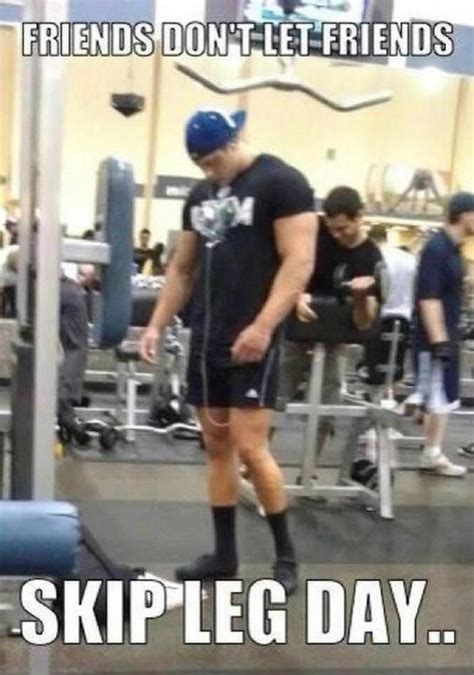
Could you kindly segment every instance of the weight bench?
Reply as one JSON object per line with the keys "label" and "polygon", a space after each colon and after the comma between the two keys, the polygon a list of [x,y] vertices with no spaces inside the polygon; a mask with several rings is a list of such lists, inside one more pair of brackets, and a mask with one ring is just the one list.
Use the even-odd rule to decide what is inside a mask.
{"label": "weight bench", "polygon": [[[381,327],[379,322],[369,331],[359,331],[353,326],[350,305],[342,305],[332,297],[314,298],[313,306],[319,320],[309,323],[300,322],[295,316],[290,318],[287,328],[287,339],[306,343],[315,342],[313,353],[309,388],[306,403],[289,403],[283,415],[306,417],[304,450],[301,465],[301,484],[284,486],[289,497],[317,498],[322,497],[350,498],[375,507],[382,518],[393,519],[393,509],[391,471],[391,458],[393,450],[389,429],[395,427],[400,418],[392,409],[348,395],[343,395],[344,405],[327,405],[321,403],[326,344],[331,343],[343,344],[358,343],[366,344],[379,336]],[[313,476],[316,465],[316,442],[320,419],[329,416],[349,417],[354,420],[344,446],[343,457],[336,483],[316,485]],[[377,457],[378,489],[372,489],[350,478],[350,470],[357,453],[358,439],[364,424],[375,427],[378,448]],[[255,492],[253,486],[243,478],[241,484],[243,497],[255,503]],[[393,360],[396,352],[390,347]],[[392,368],[389,361],[388,368]]]}
{"label": "weight bench", "polygon": [[76,508],[70,504],[61,502],[0,501],[0,625],[12,635],[17,635],[19,622],[23,611],[20,605],[19,595],[22,584],[29,578],[66,578],[75,567],[80,538],[80,524]]}
{"label": "weight bench", "polygon": [[[180,421],[158,428],[153,426],[137,424],[136,416],[138,387],[140,383],[137,373],[137,364],[140,360],[138,334],[131,339],[124,340],[115,350],[117,362],[117,403],[116,416],[125,423],[118,428],[124,432],[126,442],[136,442],[136,431],[145,431],[160,434],[178,432],[196,434],[200,431],[197,424],[186,424]],[[183,328],[181,320],[176,317],[173,324],[167,328],[164,338],[160,356],[161,359],[171,358],[175,361],[173,371],[170,378],[170,386],[171,394],[178,399],[181,395],[181,386],[178,371],[184,371],[182,362],[186,357],[186,349],[182,346],[187,340],[187,331]],[[147,326],[156,302],[157,293],[156,289],[140,288],[134,288],[132,296],[132,331]],[[125,400],[125,411],[122,405]]]}
{"label": "weight bench", "polygon": [[[359,390],[373,401],[387,409],[399,411],[399,405],[395,397],[394,384],[404,382],[407,351],[410,347],[411,337],[411,329],[410,322],[402,315],[390,315],[382,318],[379,335],[373,340],[369,340],[364,346],[364,353],[362,361],[357,370],[356,376],[352,380],[350,384],[356,383]],[[400,433],[396,438],[392,438],[395,456],[397,445],[409,446],[418,449],[424,442],[423,436],[407,436]],[[346,391],[345,400],[352,401],[355,397]]]}

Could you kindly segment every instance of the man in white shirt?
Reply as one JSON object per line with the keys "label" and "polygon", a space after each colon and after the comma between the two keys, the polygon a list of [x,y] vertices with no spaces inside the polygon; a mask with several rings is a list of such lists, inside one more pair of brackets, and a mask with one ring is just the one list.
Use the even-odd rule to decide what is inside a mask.
{"label": "man in white shirt", "polygon": [[412,316],[414,297],[414,284],[417,265],[417,260],[415,255],[397,246],[392,246],[387,243],[387,233],[385,227],[377,225],[371,229],[369,236],[380,248],[387,270],[389,281],[389,288],[388,297],[381,310],[382,317],[400,315],[410,321]]}

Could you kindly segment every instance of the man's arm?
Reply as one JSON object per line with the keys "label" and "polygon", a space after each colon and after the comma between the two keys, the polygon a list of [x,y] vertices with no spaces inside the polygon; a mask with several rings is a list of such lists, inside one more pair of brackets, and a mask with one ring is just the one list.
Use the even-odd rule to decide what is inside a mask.
{"label": "man's arm", "polygon": [[316,244],[317,222],[313,211],[280,218],[274,221],[274,228],[277,246],[281,259],[281,264],[275,277],[269,296],[262,309],[253,322],[239,334],[232,348],[232,355],[234,360],[241,363],[258,362],[263,358],[270,344],[273,332],[295,305],[299,296],[304,290],[313,270]]}
{"label": "man's arm", "polygon": [[277,249],[281,259],[281,264],[274,280],[269,297],[261,311],[255,319],[256,324],[271,332],[284,320],[296,303],[299,296],[305,289],[314,267],[316,244],[316,239],[318,226],[315,214],[311,212],[296,215],[279,219],[274,222],[274,227]]}
{"label": "man's arm", "polygon": [[434,344],[448,341],[449,339],[446,327],[443,307],[440,299],[430,298],[428,299],[421,299],[419,303],[421,319],[429,340],[430,344]]}
{"label": "man's arm", "polygon": [[169,324],[173,318],[185,305],[191,294],[195,279],[198,260],[198,235],[191,231],[181,231],[179,236],[175,252],[167,270],[165,284],[160,297],[157,301],[155,308],[149,323],[149,327],[161,330]]}
{"label": "man's arm", "polygon": [[444,284],[444,274],[445,262],[441,251],[430,242],[422,252],[418,272],[418,299],[421,321],[426,332],[431,345],[449,340],[441,298]]}
{"label": "man's arm", "polygon": [[[384,260],[380,249],[369,241],[366,241],[363,251],[363,258],[358,260],[357,269],[357,273],[351,281],[351,289],[353,300],[352,321],[358,330],[367,330],[373,325],[380,311],[380,304],[374,292],[374,287],[377,266],[384,265]],[[388,274],[386,267],[385,274]]]}
{"label": "man's arm", "polygon": [[183,308],[190,296],[194,282],[198,259],[198,237],[193,231],[184,231],[180,233],[176,249],[168,268],[165,284],[161,295],[157,301],[150,321],[140,339],[139,351],[142,359],[153,365],[156,361],[158,345],[163,329],[167,326],[175,315]]}
{"label": "man's arm", "polygon": [[379,310],[379,303],[374,295],[367,295],[374,281],[374,277],[358,277],[352,280],[352,292],[354,303],[353,305],[352,318],[354,324],[358,330],[368,330],[372,325],[377,317]]}

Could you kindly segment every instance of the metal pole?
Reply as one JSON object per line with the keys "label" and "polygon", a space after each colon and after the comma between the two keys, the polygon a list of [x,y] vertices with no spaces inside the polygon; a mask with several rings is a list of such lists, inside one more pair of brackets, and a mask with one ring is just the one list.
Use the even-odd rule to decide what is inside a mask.
{"label": "metal pole", "polygon": [[[61,147],[63,108],[62,76],[63,60],[59,57],[35,57],[23,58],[23,92],[21,174],[21,211],[19,278],[19,319],[27,350],[29,342],[31,352],[25,368],[31,367],[32,377],[29,383],[33,395],[28,398],[28,409],[15,410],[15,416],[24,415],[32,429],[31,448],[18,447],[13,451],[24,456],[23,467],[29,475],[25,486],[17,485],[17,496],[36,499],[50,499],[54,497],[54,453],[57,383],[59,319],[59,286],[61,237],[59,212],[60,204]],[[26,0],[24,21],[59,23],[67,18],[67,0]],[[31,350],[31,326],[33,326],[33,337]],[[34,228],[38,216],[37,232]],[[31,296],[34,287],[34,304]]]}
{"label": "metal pole", "polygon": [[157,150],[157,145],[159,118],[159,108],[160,88],[162,85],[161,79],[163,57],[161,55],[161,45],[157,43],[153,59],[153,69],[151,90],[150,103],[151,108],[150,113],[147,159],[147,170],[144,194],[144,205],[143,228],[147,229],[151,228],[152,213],[155,183]]}
{"label": "metal pole", "polygon": [[316,449],[320,416],[320,412],[326,351],[323,344],[317,343],[314,348],[312,360],[311,375],[308,397],[308,402],[310,406],[310,410],[306,425],[305,434],[305,446],[302,465],[302,485],[306,488],[310,488],[312,484],[312,476],[317,465],[318,459]]}
{"label": "metal pole", "polygon": [[[29,325],[31,317],[29,298],[31,265],[32,259],[31,243],[33,223],[35,219],[36,201],[36,190],[38,171],[38,123],[40,111],[38,103],[41,82],[40,59],[35,53],[32,57],[22,59],[21,68],[22,95],[21,104],[21,120],[20,124],[21,134],[20,167],[20,209],[19,244],[17,294],[17,312],[20,329],[25,328]],[[35,22],[41,16],[39,0],[26,0],[24,8],[24,22]]]}
{"label": "metal pole", "polygon": [[[33,497],[37,499],[54,498],[54,453],[59,342],[59,283],[61,256],[60,194],[61,180],[61,161],[63,122],[63,59],[56,57],[43,57],[41,61],[41,81],[39,143],[39,169],[38,192],[39,222],[36,245],[35,331],[34,346],[35,353],[34,396]],[[63,22],[67,17],[67,0],[44,0],[44,21]]]}

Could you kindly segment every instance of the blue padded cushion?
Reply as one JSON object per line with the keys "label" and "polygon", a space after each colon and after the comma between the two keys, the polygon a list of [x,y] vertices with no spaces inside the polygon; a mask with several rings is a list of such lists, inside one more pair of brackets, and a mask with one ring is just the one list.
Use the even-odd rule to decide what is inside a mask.
{"label": "blue padded cushion", "polygon": [[80,540],[80,525],[77,510],[73,505],[61,502],[11,501],[0,501],[0,576],[45,576],[49,577],[64,576],[70,573],[74,568]]}
{"label": "blue padded cushion", "polygon": [[101,239],[110,245],[110,263],[101,267],[101,288],[93,311],[94,331],[94,340],[99,347],[104,349],[116,346],[125,338],[130,323],[132,306],[131,293],[131,283],[133,256],[133,237],[135,182],[131,165],[110,156],[101,163],[98,174],[96,213],[96,220],[101,226]]}

